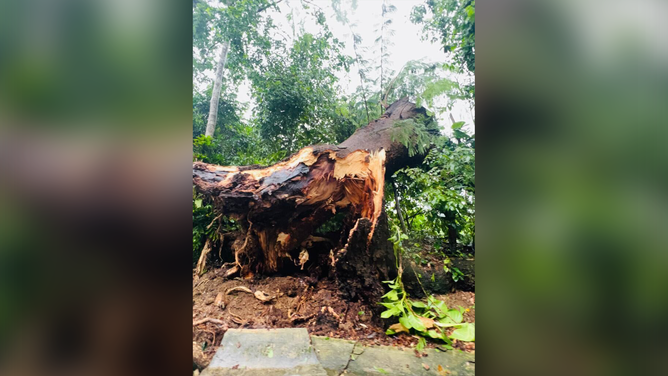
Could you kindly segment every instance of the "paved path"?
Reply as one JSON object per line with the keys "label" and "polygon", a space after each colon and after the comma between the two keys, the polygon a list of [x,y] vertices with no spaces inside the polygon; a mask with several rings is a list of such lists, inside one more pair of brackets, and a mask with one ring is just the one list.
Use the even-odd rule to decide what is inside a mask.
{"label": "paved path", "polygon": [[352,341],[313,336],[309,336],[307,330],[302,327],[292,329],[231,329],[227,331],[218,350],[207,369],[202,372],[201,376],[225,376],[229,375],[244,376],[267,375],[288,376],[381,375],[414,375],[471,376],[475,374],[475,354],[465,353],[458,350],[445,352],[431,349],[425,350],[427,356],[419,358],[415,356],[414,351],[385,346],[366,347]]}

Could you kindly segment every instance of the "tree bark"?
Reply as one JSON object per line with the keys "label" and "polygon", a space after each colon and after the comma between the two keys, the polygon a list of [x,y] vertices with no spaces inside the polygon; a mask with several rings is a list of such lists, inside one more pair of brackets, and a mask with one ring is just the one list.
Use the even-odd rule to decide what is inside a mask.
{"label": "tree bark", "polygon": [[[382,292],[381,279],[391,277],[394,257],[383,207],[385,178],[403,166],[419,164],[425,156],[418,155],[409,158],[407,147],[392,140],[396,121],[427,114],[404,98],[390,105],[382,117],[357,130],[350,138],[338,145],[318,145],[306,147],[282,161],[267,167],[257,166],[227,167],[195,162],[193,166],[193,182],[197,191],[213,201],[216,214],[223,214],[235,219],[241,224],[243,236],[233,246],[235,259],[243,277],[248,278],[254,275],[296,271],[306,265],[308,270],[326,272],[337,281],[343,294],[352,299],[377,299]],[[338,213],[344,213],[339,229],[324,234],[317,229]]]}
{"label": "tree bark", "polygon": [[217,66],[215,79],[210,104],[209,114],[205,134],[207,136],[213,137],[215,131],[217,120],[218,110],[218,106],[222,88],[222,81],[224,69],[230,45],[230,41],[225,41],[223,44],[219,60]]}

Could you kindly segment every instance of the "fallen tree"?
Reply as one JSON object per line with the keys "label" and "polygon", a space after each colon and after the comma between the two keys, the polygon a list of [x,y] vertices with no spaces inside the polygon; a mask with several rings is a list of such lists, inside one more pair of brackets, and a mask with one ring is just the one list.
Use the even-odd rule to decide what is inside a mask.
{"label": "fallen tree", "polygon": [[[395,260],[392,245],[388,242],[389,234],[387,219],[383,209],[385,179],[401,167],[419,164],[424,158],[425,149],[418,144],[424,144],[426,132],[425,125],[429,120],[425,109],[416,106],[404,98],[389,106],[382,117],[357,130],[352,136],[339,145],[318,145],[306,147],[286,159],[271,166],[246,166],[240,167],[220,166],[197,162],[193,163],[193,181],[196,191],[212,201],[215,213],[235,219],[241,225],[241,231],[232,245],[235,263],[243,277],[307,268],[314,273],[327,274],[336,280],[343,295],[351,299],[378,299],[382,292],[381,280],[391,278],[394,271]],[[335,228],[325,234],[316,230],[333,219],[342,218]]]}

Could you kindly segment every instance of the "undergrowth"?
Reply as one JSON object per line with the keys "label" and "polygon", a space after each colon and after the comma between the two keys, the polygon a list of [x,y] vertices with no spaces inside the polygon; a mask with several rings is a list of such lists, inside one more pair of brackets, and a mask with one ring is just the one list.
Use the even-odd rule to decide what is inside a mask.
{"label": "undergrowth", "polygon": [[[383,296],[383,300],[380,304],[388,309],[381,313],[382,318],[398,317],[398,322],[390,326],[385,334],[392,335],[403,332],[420,336],[416,350],[421,351],[426,344],[426,338],[444,342],[447,349],[452,349],[452,340],[456,339],[460,341],[475,341],[475,324],[463,322],[463,315],[466,310],[462,306],[458,309],[448,308],[444,302],[425,292],[425,296],[428,296],[427,303],[410,299],[402,281],[403,268],[402,263],[402,255],[404,251],[402,241],[408,239],[407,235],[402,232],[396,224],[393,228],[393,235],[390,239],[393,243],[394,251],[397,262],[396,266],[398,271],[397,278],[386,282],[391,290]],[[456,328],[452,333],[448,334],[447,328]]]}

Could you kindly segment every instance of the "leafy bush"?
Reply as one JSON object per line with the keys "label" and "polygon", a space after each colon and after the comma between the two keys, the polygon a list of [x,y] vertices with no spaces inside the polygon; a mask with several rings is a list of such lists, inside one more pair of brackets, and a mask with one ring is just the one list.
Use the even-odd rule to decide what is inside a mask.
{"label": "leafy bush", "polygon": [[[394,245],[394,249],[397,260],[398,275],[394,280],[386,281],[391,290],[382,297],[384,301],[380,304],[388,309],[381,313],[382,318],[398,317],[399,322],[390,326],[385,334],[392,335],[402,332],[418,334],[421,338],[417,348],[420,352],[425,345],[425,338],[444,341],[447,349],[452,349],[452,339],[463,341],[475,341],[475,324],[463,322],[464,308],[454,309],[448,308],[445,303],[429,295],[426,303],[409,299],[408,294],[405,289],[402,280],[402,272],[401,257],[404,251],[402,241],[408,239],[407,235],[402,233],[398,226],[394,226],[394,233],[391,239]],[[456,328],[452,333],[448,334],[446,328]]]}
{"label": "leafy bush", "polygon": [[[394,224],[399,224],[399,219],[396,210],[401,210],[409,232],[417,238],[429,237],[443,243],[454,241],[460,244],[472,244],[475,232],[475,135],[469,135],[461,129],[462,123],[454,123],[452,139],[444,136],[437,138],[421,166],[399,170],[393,176],[401,196],[401,208],[395,208],[393,189],[386,189],[389,197],[387,201],[390,206],[389,214]],[[457,244],[449,244],[454,252]]]}

